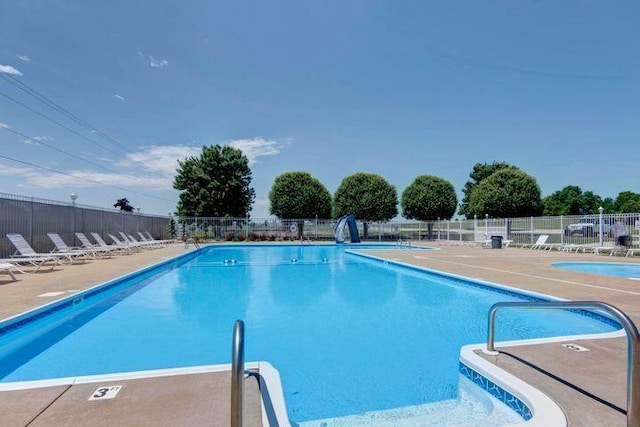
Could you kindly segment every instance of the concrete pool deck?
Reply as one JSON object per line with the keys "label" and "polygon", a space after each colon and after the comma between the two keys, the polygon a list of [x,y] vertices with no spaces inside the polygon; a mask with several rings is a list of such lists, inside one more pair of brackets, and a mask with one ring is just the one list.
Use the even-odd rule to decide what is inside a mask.
{"label": "concrete pool deck", "polygon": [[[0,392],[0,426],[35,425],[204,425],[205,418],[210,425],[228,425],[228,375],[207,373],[185,376],[141,379],[125,385],[126,393],[111,401],[87,401],[96,384],[22,391]],[[640,282],[625,278],[576,272],[550,267],[553,261],[616,261],[640,263],[640,259],[614,258],[592,255],[510,248],[495,250],[472,247],[443,245],[439,251],[399,250],[376,250],[374,254],[388,259],[574,300],[597,300],[611,303],[626,312],[636,323],[640,325]],[[626,424],[625,416],[616,408],[626,408],[626,338],[572,341],[590,350],[586,352],[575,352],[557,343],[502,348],[499,356],[483,356],[505,370],[514,374],[544,392],[562,406],[571,426],[622,426]],[[52,272],[44,271],[33,274],[17,274],[19,281],[11,282],[8,276],[0,275],[0,318],[6,318],[130,272],[185,252],[183,244],[102,260],[91,260],[81,264],[58,267]],[[254,412],[254,422],[259,424],[259,396],[247,386],[247,407]]]}

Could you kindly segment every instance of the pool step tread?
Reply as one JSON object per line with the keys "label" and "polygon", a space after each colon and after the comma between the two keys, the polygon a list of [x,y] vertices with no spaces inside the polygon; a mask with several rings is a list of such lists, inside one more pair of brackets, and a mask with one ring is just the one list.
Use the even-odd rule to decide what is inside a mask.
{"label": "pool step tread", "polygon": [[383,427],[424,426],[477,427],[491,425],[504,425],[524,421],[513,412],[488,394],[482,395],[479,387],[469,384],[460,388],[458,398],[420,405],[401,407],[387,410],[366,412],[362,414],[308,421],[298,423],[298,427],[342,427],[365,426]]}
{"label": "pool step tread", "polygon": [[[128,380],[74,385],[70,387],[51,387],[0,393],[0,426],[23,426],[35,417],[30,427],[86,426],[99,427],[154,425],[154,427],[187,425],[228,426],[230,418],[230,372],[217,372]],[[262,426],[260,393],[257,381],[254,377],[247,377],[245,384],[245,426],[255,427]],[[116,398],[108,400],[87,400],[99,386],[123,385]]]}

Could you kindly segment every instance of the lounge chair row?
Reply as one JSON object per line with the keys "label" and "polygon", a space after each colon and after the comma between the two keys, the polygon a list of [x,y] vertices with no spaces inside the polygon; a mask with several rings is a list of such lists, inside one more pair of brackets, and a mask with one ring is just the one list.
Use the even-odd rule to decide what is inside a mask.
{"label": "lounge chair row", "polygon": [[618,246],[614,245],[604,246],[588,244],[546,243],[550,235],[540,235],[534,244],[524,245],[521,247],[533,250],[550,250],[554,249],[565,252],[574,252],[593,253],[597,255],[605,253],[611,256],[618,254],[623,255],[626,257],[634,256],[635,252],[639,251],[638,249],[630,248],[623,246]]}
{"label": "lounge chair row", "polygon": [[108,234],[115,244],[110,245],[106,243],[98,233],[90,233],[97,243],[91,243],[84,233],[74,233],[82,244],[82,247],[69,247],[58,233],[50,232],[48,236],[56,248],[51,253],[37,253],[21,235],[14,232],[6,235],[17,251],[10,258],[0,259],[0,272],[8,274],[12,280],[17,280],[13,271],[24,272],[20,266],[30,266],[35,267],[34,273],[46,265],[50,265],[52,269],[57,265],[67,262],[71,264],[79,260],[90,258],[110,257],[114,254],[123,253],[132,253],[143,248],[155,248],[174,242],[170,240],[155,240],[147,231],[146,235],[138,232],[140,240],[136,240],[132,235],[119,232],[122,241],[112,234]]}

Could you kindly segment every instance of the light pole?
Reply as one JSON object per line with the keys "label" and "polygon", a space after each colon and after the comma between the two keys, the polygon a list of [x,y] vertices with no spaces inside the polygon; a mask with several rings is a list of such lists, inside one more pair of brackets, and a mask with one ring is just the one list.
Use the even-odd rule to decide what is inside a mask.
{"label": "light pole", "polygon": [[599,213],[599,230],[598,228],[599,234],[599,246],[602,247],[603,245],[603,230],[603,213],[604,209],[601,205],[598,209]]}
{"label": "light pole", "polygon": [[75,246],[75,242],[76,222],[76,201],[78,197],[76,193],[70,193],[70,198],[72,202],[73,214],[73,230],[72,232],[74,243]]}

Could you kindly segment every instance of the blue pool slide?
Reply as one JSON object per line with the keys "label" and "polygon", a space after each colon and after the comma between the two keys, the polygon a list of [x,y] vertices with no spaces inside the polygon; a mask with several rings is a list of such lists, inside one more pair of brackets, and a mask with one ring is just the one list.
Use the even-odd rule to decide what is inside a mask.
{"label": "blue pool slide", "polygon": [[354,215],[345,215],[340,218],[337,223],[334,229],[334,235],[337,243],[344,243],[344,229],[348,224],[349,230],[351,243],[359,243],[361,242]]}

